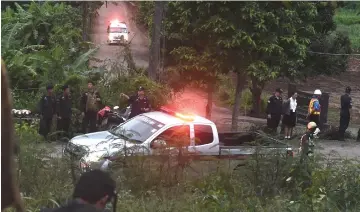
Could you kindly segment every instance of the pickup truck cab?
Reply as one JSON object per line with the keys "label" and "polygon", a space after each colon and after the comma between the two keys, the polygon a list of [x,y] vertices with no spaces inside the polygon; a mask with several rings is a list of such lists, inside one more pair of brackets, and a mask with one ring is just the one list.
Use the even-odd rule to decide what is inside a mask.
{"label": "pickup truck cab", "polygon": [[168,148],[182,147],[187,149],[187,152],[192,153],[197,156],[235,157],[242,157],[254,154],[257,151],[263,154],[269,154],[273,150],[279,150],[286,154],[292,154],[292,148],[286,144],[266,136],[266,135],[257,132],[249,133],[234,132],[226,133],[219,133],[215,124],[211,121],[203,117],[194,115],[187,115],[163,108],[159,111],[149,112],[137,116],[108,131],[103,131],[77,136],[70,140],[63,153],[75,155],[80,159],[80,166],[83,167],[89,166],[93,163],[97,163],[106,161],[120,153],[125,154],[131,150],[131,153],[150,155],[154,154],[158,148],[165,146]]}

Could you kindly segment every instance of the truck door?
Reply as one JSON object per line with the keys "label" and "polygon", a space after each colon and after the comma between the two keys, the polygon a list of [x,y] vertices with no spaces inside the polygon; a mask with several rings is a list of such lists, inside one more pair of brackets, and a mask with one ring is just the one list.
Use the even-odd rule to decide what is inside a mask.
{"label": "truck door", "polygon": [[218,139],[217,135],[214,135],[213,125],[201,124],[194,124],[194,145],[192,145],[189,149],[189,151],[193,151],[201,155],[218,155],[219,151],[219,149],[218,142],[213,142],[217,139]]}
{"label": "truck door", "polygon": [[176,149],[177,148],[182,147],[186,147],[190,146],[190,125],[179,125],[181,126],[176,126],[170,127],[160,134],[155,138],[153,140],[150,144],[151,152],[156,151],[156,146],[152,144],[158,140],[162,140],[165,141],[167,147]]}

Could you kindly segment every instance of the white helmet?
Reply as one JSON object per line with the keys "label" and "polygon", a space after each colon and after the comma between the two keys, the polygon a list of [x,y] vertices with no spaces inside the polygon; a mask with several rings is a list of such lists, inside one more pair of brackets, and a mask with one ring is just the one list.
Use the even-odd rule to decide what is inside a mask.
{"label": "white helmet", "polygon": [[317,89],[314,91],[314,95],[322,95],[322,92],[318,89]]}

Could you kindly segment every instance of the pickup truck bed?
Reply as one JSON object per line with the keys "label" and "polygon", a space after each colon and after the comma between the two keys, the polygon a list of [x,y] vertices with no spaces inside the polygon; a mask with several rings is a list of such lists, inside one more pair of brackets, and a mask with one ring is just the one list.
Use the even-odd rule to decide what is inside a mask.
{"label": "pickup truck bed", "polygon": [[235,157],[251,155],[257,151],[257,147],[262,147],[258,149],[260,154],[265,154],[268,152],[279,150],[285,150],[284,153],[286,152],[291,155],[291,148],[287,144],[263,134],[258,132],[236,133],[219,133],[219,142],[220,140],[219,155],[221,157]]}
{"label": "pickup truck bed", "polygon": [[220,145],[223,146],[240,146],[245,145],[252,142],[256,139],[256,135],[255,133],[233,132],[228,132],[224,133],[218,133],[219,137]]}

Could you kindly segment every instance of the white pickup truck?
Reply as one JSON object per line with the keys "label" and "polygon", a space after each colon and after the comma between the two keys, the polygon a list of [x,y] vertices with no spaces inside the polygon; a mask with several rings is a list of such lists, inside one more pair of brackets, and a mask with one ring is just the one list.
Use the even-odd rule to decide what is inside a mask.
{"label": "white pickup truck", "polygon": [[105,168],[112,158],[122,152],[129,150],[136,153],[148,155],[153,155],[157,148],[162,147],[171,148],[178,147],[180,141],[182,147],[187,149],[187,152],[193,153],[198,156],[235,157],[245,157],[256,152],[263,154],[270,154],[275,150],[292,156],[293,152],[292,148],[286,144],[258,132],[248,133],[219,133],[215,124],[211,121],[203,117],[186,115],[163,108],[159,111],[149,112],[137,116],[108,131],[103,131],[77,136],[70,140],[68,144],[63,151],[64,155],[72,155],[80,161],[80,168],[90,167],[94,163],[103,163],[102,167]]}

